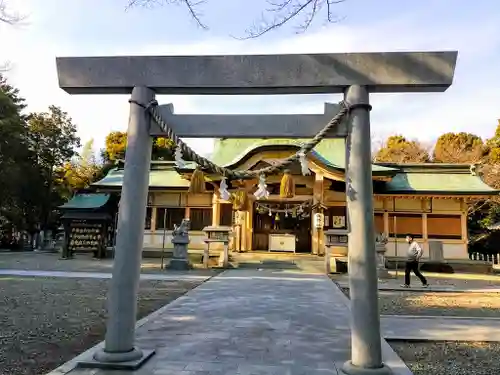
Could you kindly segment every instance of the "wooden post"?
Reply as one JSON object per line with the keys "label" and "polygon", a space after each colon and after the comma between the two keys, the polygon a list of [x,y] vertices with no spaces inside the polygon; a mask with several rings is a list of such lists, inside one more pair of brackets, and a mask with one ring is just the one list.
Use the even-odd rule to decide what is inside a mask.
{"label": "wooden post", "polygon": [[[248,210],[246,215],[246,219],[244,232],[243,251],[251,251],[253,248],[253,237],[254,215],[254,202],[252,194],[248,198],[248,207],[247,205]],[[249,181],[245,183],[245,191],[249,192],[252,186],[251,183],[255,181]]]}
{"label": "wooden post", "polygon": [[150,231],[152,235],[151,236],[151,242],[152,244],[156,244],[156,238],[155,234],[157,219],[157,207],[153,206],[151,208],[151,224]]}
{"label": "wooden post", "polygon": [[427,213],[423,213],[422,216],[422,230],[423,242],[422,247],[423,245],[424,255],[427,251],[427,254],[429,254],[429,259],[430,257],[430,251],[428,239],[427,215]]}
{"label": "wooden post", "polygon": [[466,245],[467,246],[468,241],[468,237],[467,218],[467,206],[464,200],[462,200],[461,203],[462,208],[461,223],[462,236],[462,240]]}
{"label": "wooden post", "polygon": [[212,199],[212,212],[213,210],[212,217],[212,226],[216,226],[220,225],[220,220],[221,206],[219,194],[218,192],[214,192]]}
{"label": "wooden post", "polygon": [[203,264],[204,268],[209,268],[209,256],[210,246],[210,242],[206,241],[206,245],[204,248],[203,260]]}
{"label": "wooden post", "polygon": [[331,272],[331,246],[326,245],[325,248],[325,271],[328,276]]}
{"label": "wooden post", "polygon": [[389,235],[389,212],[385,211],[384,211],[383,215],[384,229],[384,233],[387,237],[388,239]]}
{"label": "wooden post", "polygon": [[[312,225],[312,253],[318,255],[324,255],[324,232],[323,228],[316,228],[313,222],[315,213],[321,212],[321,208],[317,208],[313,210],[311,217]],[[324,176],[320,173],[315,173],[315,179],[313,189],[313,204],[323,204],[324,186]]]}

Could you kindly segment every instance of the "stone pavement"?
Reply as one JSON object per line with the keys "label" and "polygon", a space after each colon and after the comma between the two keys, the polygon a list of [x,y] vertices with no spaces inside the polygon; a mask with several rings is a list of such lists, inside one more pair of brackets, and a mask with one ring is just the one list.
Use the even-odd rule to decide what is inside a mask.
{"label": "stone pavement", "polygon": [[381,324],[382,334],[385,339],[400,340],[433,341],[457,341],[500,342],[500,318],[473,318],[434,316],[421,316],[381,315]]}
{"label": "stone pavement", "polygon": [[[137,344],[144,349],[156,349],[156,354],[140,369],[134,372],[119,371],[120,375],[130,374],[139,375],[269,375],[338,375],[337,370],[350,356],[349,310],[346,297],[325,275],[247,270],[231,270],[213,278],[138,323],[137,334]],[[116,371],[74,369],[76,361],[90,358],[97,348],[93,348],[54,371],[49,375],[117,375]],[[384,360],[393,370],[396,375],[412,375],[410,371],[386,342],[382,339]]]}
{"label": "stone pavement", "polygon": [[[109,279],[112,277],[112,273],[94,272],[83,272],[61,271],[24,270],[17,270],[9,269],[1,270],[0,268],[0,276],[10,276],[43,277],[81,278],[102,279]],[[140,274],[140,280],[199,280],[203,281],[211,277],[208,275],[196,275],[191,272],[182,272],[168,271],[168,273],[162,274],[159,273],[155,274]]]}

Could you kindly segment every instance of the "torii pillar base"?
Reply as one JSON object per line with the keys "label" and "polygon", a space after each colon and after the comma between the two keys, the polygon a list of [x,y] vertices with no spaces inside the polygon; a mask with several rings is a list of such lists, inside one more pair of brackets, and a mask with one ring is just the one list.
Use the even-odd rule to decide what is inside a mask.
{"label": "torii pillar base", "polygon": [[103,350],[96,352],[94,356],[91,360],[83,361],[78,362],[77,367],[82,368],[117,370],[121,370],[134,371],[138,369],[155,354],[155,350],[142,350],[135,347],[132,351],[125,353],[109,353]]}
{"label": "torii pillar base", "polygon": [[385,365],[379,368],[371,368],[373,369],[367,368],[354,366],[351,361],[345,362],[341,370],[341,374],[350,375],[394,375],[393,371]]}

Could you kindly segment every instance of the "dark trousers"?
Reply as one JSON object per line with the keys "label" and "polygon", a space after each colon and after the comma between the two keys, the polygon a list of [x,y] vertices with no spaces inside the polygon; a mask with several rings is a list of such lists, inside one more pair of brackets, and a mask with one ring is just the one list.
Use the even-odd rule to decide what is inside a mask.
{"label": "dark trousers", "polygon": [[419,278],[423,285],[427,285],[427,281],[425,277],[420,273],[419,268],[419,262],[417,261],[407,261],[405,267],[405,283],[406,285],[410,285],[410,273],[412,272]]}

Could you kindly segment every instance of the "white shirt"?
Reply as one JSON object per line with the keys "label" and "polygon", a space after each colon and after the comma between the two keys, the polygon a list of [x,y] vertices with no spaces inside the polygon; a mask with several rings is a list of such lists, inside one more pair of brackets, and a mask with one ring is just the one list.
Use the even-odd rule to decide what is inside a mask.
{"label": "white shirt", "polygon": [[417,260],[418,262],[422,256],[423,252],[421,247],[418,243],[417,241],[412,241],[410,244],[408,251],[408,259],[413,260]]}

